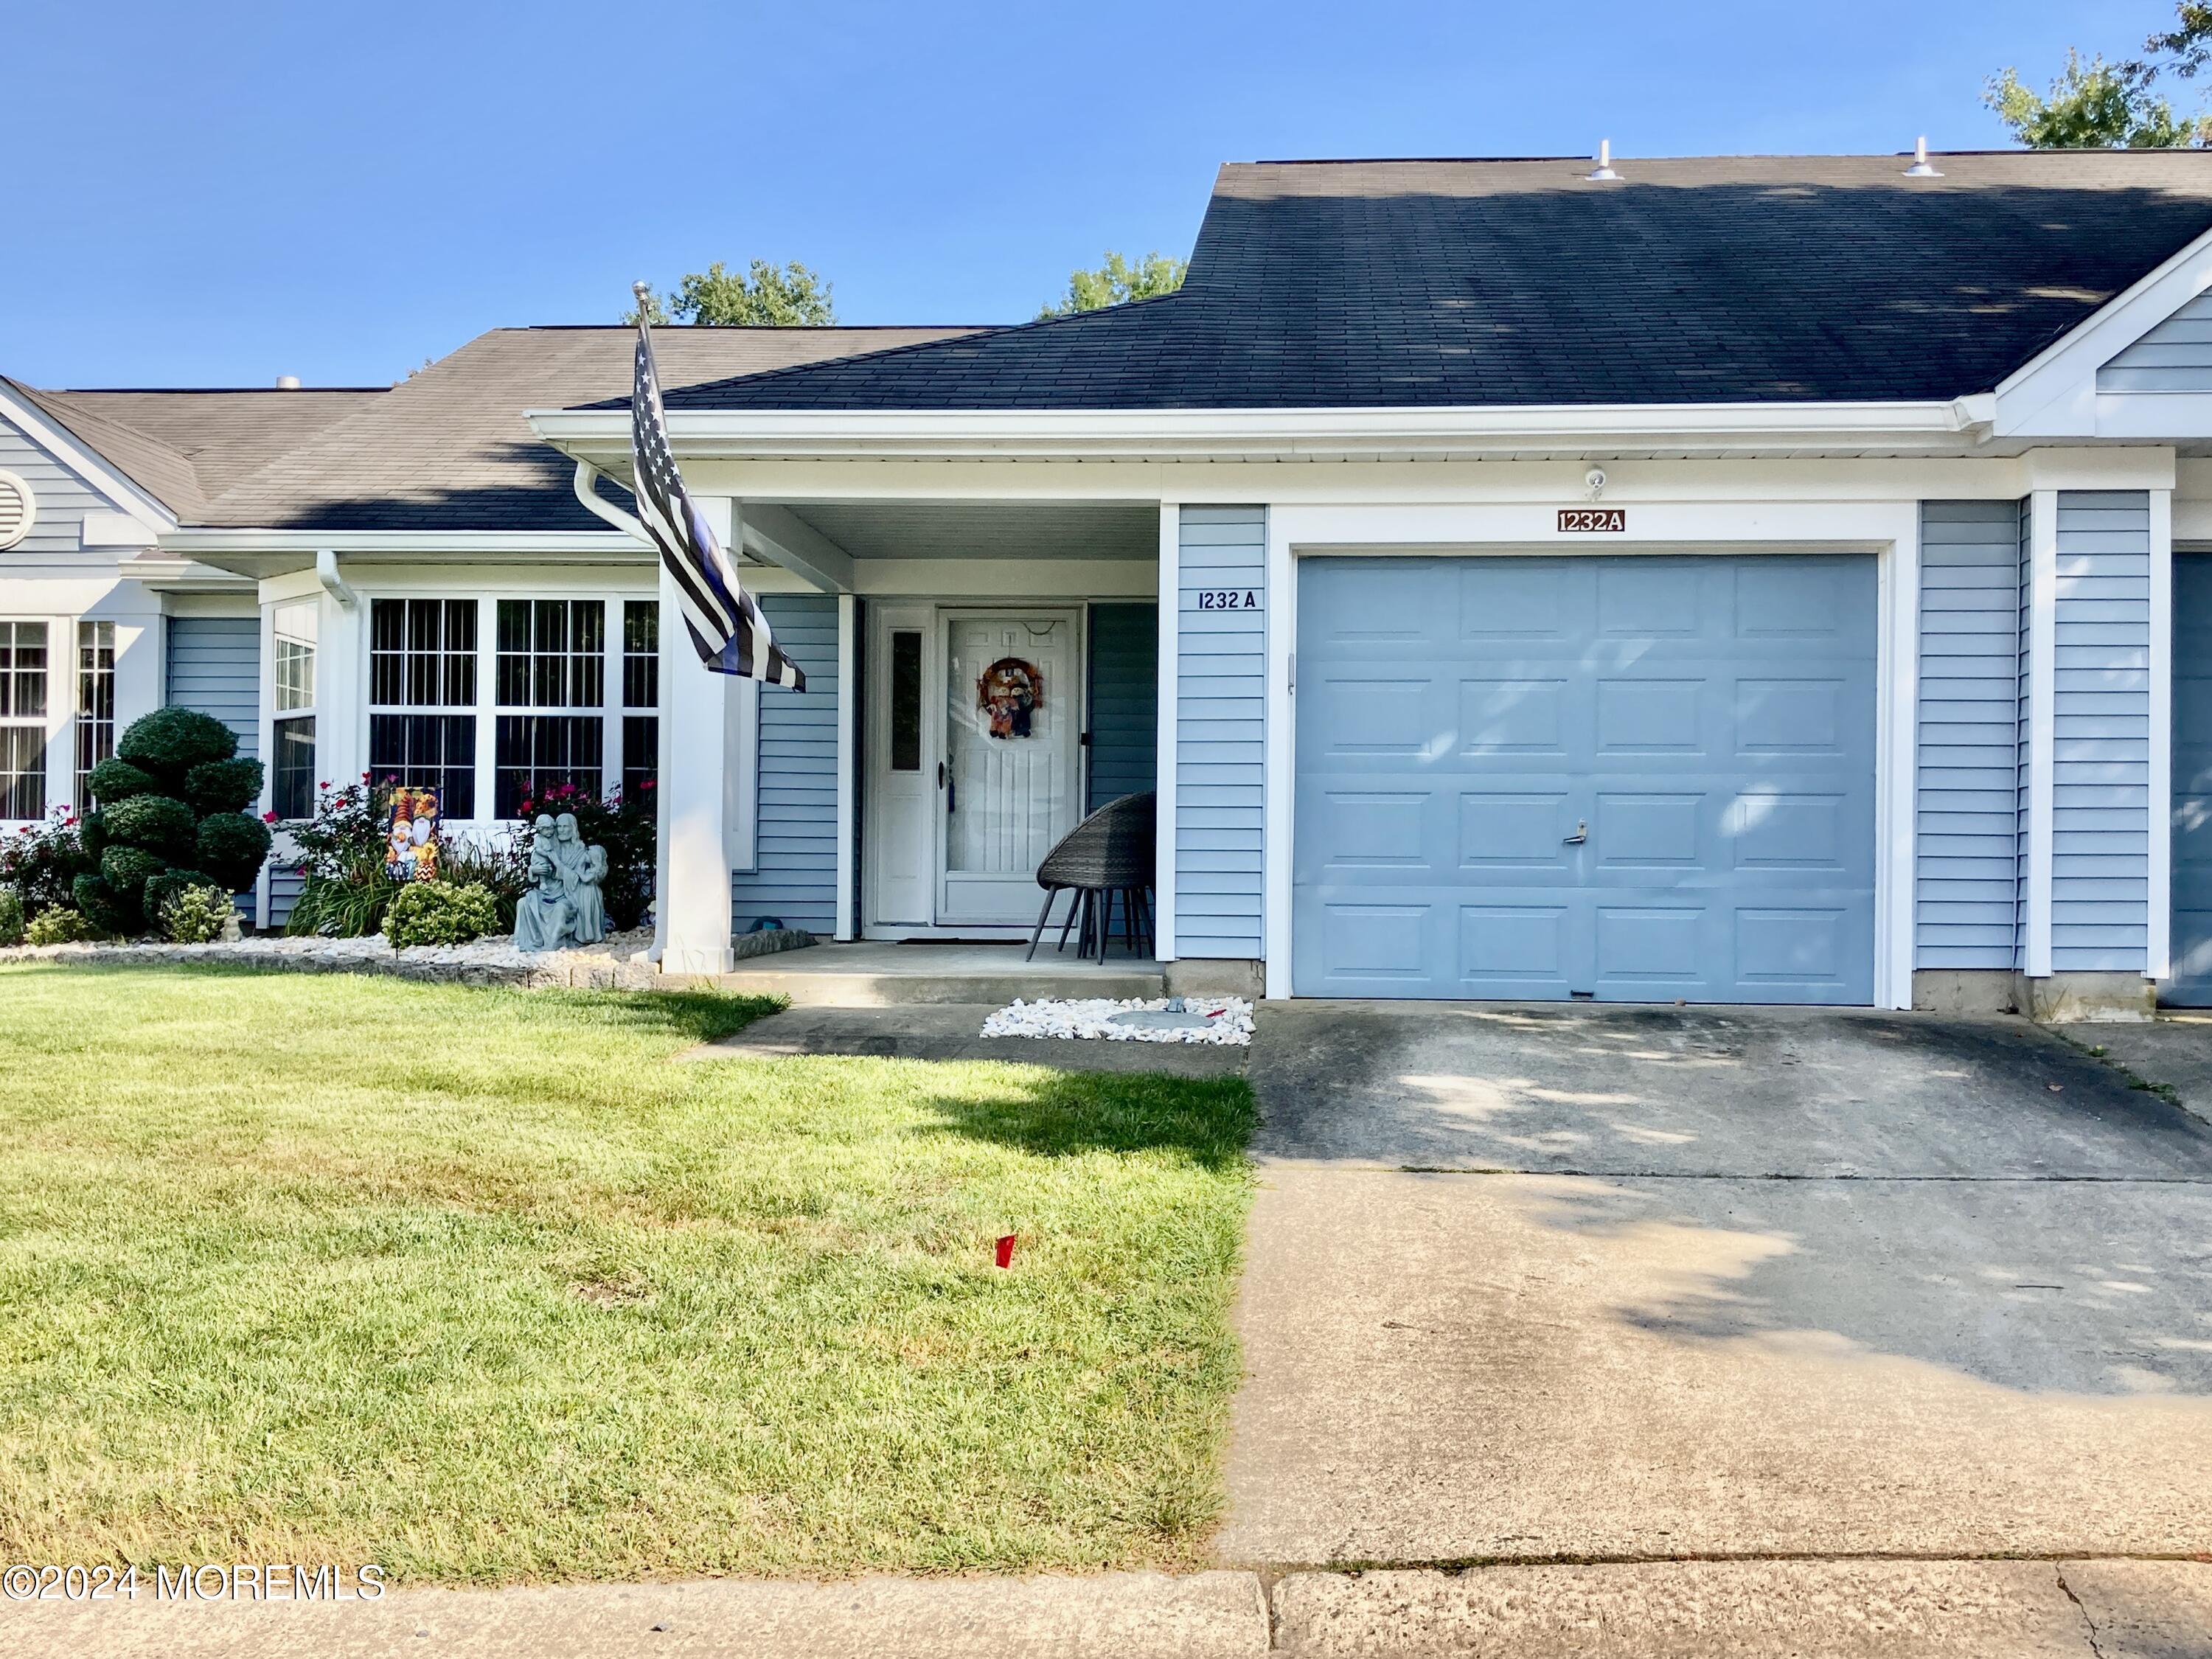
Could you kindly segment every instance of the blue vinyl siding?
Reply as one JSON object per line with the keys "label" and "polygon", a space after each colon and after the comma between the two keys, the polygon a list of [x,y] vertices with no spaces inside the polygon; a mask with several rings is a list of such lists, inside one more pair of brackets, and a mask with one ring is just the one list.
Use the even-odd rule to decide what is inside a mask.
{"label": "blue vinyl siding", "polygon": [[2212,392],[2212,293],[2192,300],[2100,368],[2095,380],[2099,392],[2160,391]]}
{"label": "blue vinyl siding", "polygon": [[2054,970],[2144,970],[2148,942],[2149,696],[2149,506],[2146,491],[2067,492],[2059,495],[2054,678],[2052,965]]}
{"label": "blue vinyl siding", "polygon": [[30,487],[35,503],[35,517],[29,535],[5,556],[15,572],[29,562],[113,565],[114,553],[106,549],[87,553],[82,550],[82,523],[88,514],[120,511],[121,507],[78,473],[56,459],[14,422],[0,417],[0,470],[13,471]]}
{"label": "blue vinyl siding", "polygon": [[756,869],[732,874],[732,921],[739,933],[763,915],[827,937],[836,931],[838,700],[844,695],[839,659],[836,600],[831,596],[763,595],[759,600],[777,641],[808,677],[804,694],[764,686],[760,695]]}
{"label": "blue vinyl siding", "polygon": [[167,698],[169,705],[197,710],[221,720],[238,734],[240,756],[258,756],[259,677],[259,623],[256,617],[229,617],[185,616],[170,618],[167,624]]}
{"label": "blue vinyl siding", "polygon": [[2018,911],[2020,589],[2020,506],[2015,501],[1923,502],[1916,817],[1916,965],[1925,968],[2010,969],[2016,963]]}
{"label": "blue vinyl siding", "polygon": [[[1175,812],[1176,955],[1191,958],[1259,959],[1262,954],[1266,702],[1266,509],[1256,507],[1183,507],[1179,532],[1177,698]],[[1261,609],[1200,610],[1199,594],[1209,591],[1252,592],[1259,597]]]}
{"label": "blue vinyl siding", "polygon": [[1152,790],[1155,786],[1158,725],[1158,606],[1147,604],[1101,605],[1090,610],[1089,744],[1086,811],[1127,795]]}

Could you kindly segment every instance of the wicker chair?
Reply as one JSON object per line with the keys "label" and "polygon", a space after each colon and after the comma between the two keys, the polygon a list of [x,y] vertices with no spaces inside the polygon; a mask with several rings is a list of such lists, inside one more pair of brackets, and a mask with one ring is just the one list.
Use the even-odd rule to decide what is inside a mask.
{"label": "wicker chair", "polygon": [[1149,792],[1120,798],[1093,811],[1055,845],[1040,864],[1036,876],[1046,896],[1025,960],[1032,959],[1056,897],[1063,890],[1075,892],[1056,949],[1062,949],[1079,915],[1083,922],[1078,957],[1096,952],[1103,966],[1111,933],[1115,897],[1119,893],[1122,902],[1125,940],[1133,954],[1154,949],[1149,892],[1155,872],[1156,796]]}

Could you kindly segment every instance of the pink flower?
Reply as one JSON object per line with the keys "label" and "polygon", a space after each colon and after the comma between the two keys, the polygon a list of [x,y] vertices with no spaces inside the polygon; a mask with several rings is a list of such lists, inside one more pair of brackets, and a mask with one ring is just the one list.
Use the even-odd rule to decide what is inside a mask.
{"label": "pink flower", "polygon": [[275,824],[280,821],[277,813],[273,811],[264,811],[262,817],[262,821],[268,824]]}

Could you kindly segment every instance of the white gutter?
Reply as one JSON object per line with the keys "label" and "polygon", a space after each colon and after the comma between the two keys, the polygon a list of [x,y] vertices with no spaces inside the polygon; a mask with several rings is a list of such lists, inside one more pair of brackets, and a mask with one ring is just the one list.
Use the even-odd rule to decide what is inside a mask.
{"label": "white gutter", "polygon": [[316,552],[314,573],[319,584],[345,610],[353,610],[358,607],[358,595],[339,573],[336,552],[328,547]]}
{"label": "white gutter", "polygon": [[[813,411],[683,410],[669,416],[670,434],[685,454],[705,457],[819,453],[1075,454],[1135,458],[1224,454],[1413,453],[1547,446],[1724,446],[1771,448],[1779,444],[1930,444],[1955,439],[1986,420],[1977,399],[1916,402],[1219,410]],[[538,436],[572,455],[627,453],[631,431],[627,410],[535,410],[525,414]]]}

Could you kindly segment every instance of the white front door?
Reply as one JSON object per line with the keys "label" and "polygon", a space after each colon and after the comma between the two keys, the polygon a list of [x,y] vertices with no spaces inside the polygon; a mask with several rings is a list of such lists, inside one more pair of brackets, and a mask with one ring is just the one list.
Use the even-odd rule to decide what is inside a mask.
{"label": "white front door", "polygon": [[1083,700],[1080,674],[1080,611],[1064,607],[1012,611],[942,610],[939,615],[945,787],[941,793],[936,920],[940,926],[1026,926],[1034,921],[1042,896],[1034,876],[1039,862],[1080,816],[1079,748]]}

